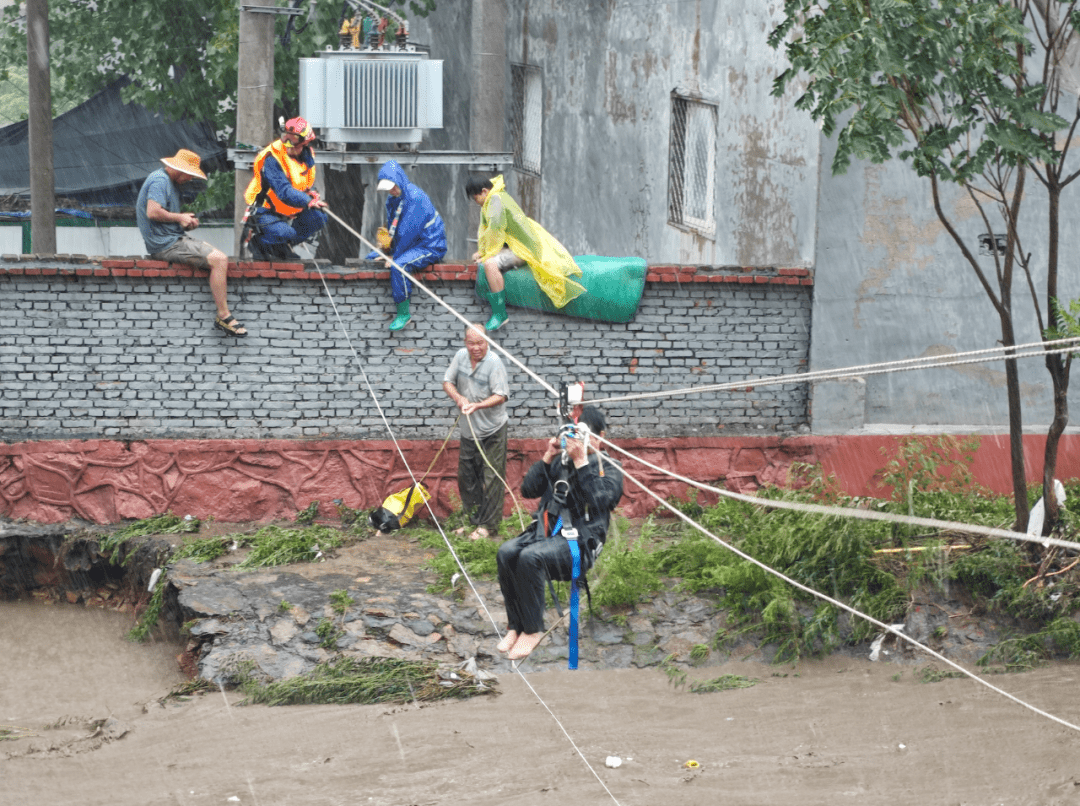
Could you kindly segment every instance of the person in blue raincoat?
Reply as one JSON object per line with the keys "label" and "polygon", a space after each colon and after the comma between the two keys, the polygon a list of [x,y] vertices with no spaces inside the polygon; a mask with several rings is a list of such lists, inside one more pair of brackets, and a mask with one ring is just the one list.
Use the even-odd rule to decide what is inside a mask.
{"label": "person in blue raincoat", "polygon": [[[419,186],[410,182],[403,168],[394,160],[389,160],[379,169],[377,190],[389,193],[386,203],[386,228],[381,228],[377,238],[381,250],[406,272],[411,273],[439,261],[445,256],[447,249],[444,223],[428,196]],[[391,332],[401,330],[411,319],[409,301],[413,287],[407,275],[390,266],[389,262],[384,258],[386,265],[391,268],[390,276],[393,298],[397,306],[397,315],[388,327]],[[371,260],[380,257],[379,251],[371,251],[366,259]]]}

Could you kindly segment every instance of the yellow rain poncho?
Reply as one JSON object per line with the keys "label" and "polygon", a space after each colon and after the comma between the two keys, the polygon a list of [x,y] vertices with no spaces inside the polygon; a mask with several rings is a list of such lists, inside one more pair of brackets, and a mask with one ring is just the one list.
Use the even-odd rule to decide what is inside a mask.
{"label": "yellow rain poncho", "polygon": [[582,272],[564,246],[538,224],[526,216],[516,202],[506,193],[504,180],[501,175],[492,179],[492,187],[481,209],[481,219],[478,234],[478,248],[481,262],[495,256],[506,244],[516,256],[526,261],[537,283],[555,306],[561,308],[571,300],[585,293],[585,287],[571,279],[572,275],[580,277]]}

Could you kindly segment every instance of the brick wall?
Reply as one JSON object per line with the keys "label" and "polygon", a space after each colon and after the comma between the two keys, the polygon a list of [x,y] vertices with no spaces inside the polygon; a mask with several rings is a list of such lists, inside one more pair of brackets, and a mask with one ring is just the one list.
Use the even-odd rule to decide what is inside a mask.
{"label": "brick wall", "polygon": [[[362,377],[365,372],[398,438],[442,440],[456,415],[441,389],[443,370],[462,341],[461,323],[419,291],[413,295],[413,322],[396,336],[385,329],[394,312],[386,272],[367,271],[367,266],[322,267],[332,304],[316,265],[244,264],[230,268],[230,305],[252,334],[241,340],[226,338],[211,327],[214,312],[204,272],[143,260],[89,260],[80,256],[6,256],[0,260],[0,440],[11,442],[56,439],[297,439],[386,439],[387,431]],[[589,398],[736,381],[805,370],[809,349],[812,279],[804,269],[722,269],[652,266],[636,319],[627,325],[603,323],[511,308],[511,322],[496,334],[496,340],[554,387],[562,380],[585,380]],[[752,388],[742,390],[605,405],[613,437],[791,435],[809,420],[805,385]],[[554,428],[551,396],[518,369],[510,365],[514,437],[546,437]],[[461,266],[441,266],[420,276],[439,296],[470,319],[486,319],[489,310],[473,295],[474,272]]]}

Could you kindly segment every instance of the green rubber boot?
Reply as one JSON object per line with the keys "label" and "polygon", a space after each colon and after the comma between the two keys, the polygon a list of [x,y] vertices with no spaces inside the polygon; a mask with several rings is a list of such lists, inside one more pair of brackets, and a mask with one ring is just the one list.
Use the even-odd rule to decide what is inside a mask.
{"label": "green rubber boot", "polygon": [[389,331],[398,331],[404,328],[407,323],[411,320],[410,309],[410,304],[408,298],[402,302],[398,303],[397,308],[397,315],[389,326]]}
{"label": "green rubber boot", "polygon": [[489,293],[488,298],[492,308],[492,315],[484,327],[489,333],[497,330],[503,326],[509,319],[506,309],[505,298],[505,291]]}

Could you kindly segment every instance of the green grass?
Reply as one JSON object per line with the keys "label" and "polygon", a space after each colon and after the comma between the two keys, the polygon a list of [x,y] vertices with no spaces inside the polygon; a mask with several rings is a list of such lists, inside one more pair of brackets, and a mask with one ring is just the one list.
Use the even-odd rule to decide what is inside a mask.
{"label": "green grass", "polygon": [[258,568],[304,562],[311,562],[319,559],[319,555],[342,544],[345,538],[344,534],[338,530],[327,526],[309,526],[301,528],[285,528],[273,525],[264,527],[247,539],[252,548],[250,554],[237,566],[243,568]]}
{"label": "green grass", "polygon": [[426,702],[498,693],[491,680],[481,684],[466,672],[456,670],[451,674],[440,670],[435,663],[382,658],[340,658],[318,666],[310,672],[280,681],[261,683],[250,676],[250,667],[239,672],[237,681],[251,702],[273,705],[324,703],[335,704],[356,704]]}
{"label": "green grass", "polygon": [[110,562],[114,565],[118,563],[122,553],[119,549],[130,540],[140,537],[152,535],[196,533],[200,529],[201,521],[197,519],[184,519],[169,513],[133,522],[98,539],[99,551],[103,554],[110,555]]}

